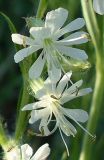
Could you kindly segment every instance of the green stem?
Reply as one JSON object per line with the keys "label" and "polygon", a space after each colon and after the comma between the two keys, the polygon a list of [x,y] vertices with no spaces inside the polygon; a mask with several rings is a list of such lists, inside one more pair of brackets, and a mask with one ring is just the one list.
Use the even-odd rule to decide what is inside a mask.
{"label": "green stem", "polygon": [[[97,21],[96,20],[94,12],[92,6],[92,1],[90,0],[88,2],[83,0],[81,0],[81,2],[83,10],[84,18],[85,18],[87,27],[92,39],[96,52],[96,73],[95,86],[93,95],[92,102],[90,110],[89,120],[87,126],[87,130],[93,134],[95,134],[98,123],[99,118],[102,111],[101,109],[102,105],[103,98],[104,92],[104,87],[102,85],[104,81],[104,66],[103,61],[104,63],[103,48],[101,44],[101,47],[99,42],[103,41],[99,38],[100,36],[99,32],[98,31],[97,33],[98,29],[97,23],[93,23]],[[88,135],[85,135],[84,137],[82,149],[79,160],[90,160],[92,159],[91,154],[92,156],[92,148],[94,144],[89,141],[89,139]]]}
{"label": "green stem", "polygon": [[3,127],[1,121],[0,122],[0,144],[4,150],[7,150],[8,142],[8,137],[6,135]]}
{"label": "green stem", "polygon": [[39,5],[36,16],[36,18],[42,18],[47,7],[47,3],[48,5],[47,0],[40,0]]}
{"label": "green stem", "polygon": [[22,136],[25,130],[27,122],[27,113],[26,112],[22,112],[21,110],[24,106],[25,105],[29,103],[29,100],[30,96],[27,90],[27,84],[25,81],[23,85],[22,96],[20,104],[18,118],[16,124],[15,136],[15,140],[18,141]]}
{"label": "green stem", "polygon": [[[97,66],[96,69],[96,79],[94,92],[92,102],[90,111],[89,120],[87,126],[87,131],[88,129],[91,133],[95,134],[98,123],[98,122],[100,115],[100,114],[102,111],[101,106],[102,108],[102,103],[104,96],[103,98],[104,92],[104,87],[102,85],[104,82],[104,69],[103,72],[101,68]],[[89,137],[90,136],[86,135],[85,134],[82,148],[82,151],[79,159],[82,160],[89,160],[91,159],[92,149],[92,148],[94,144],[90,142]]]}
{"label": "green stem", "polygon": [[99,42],[99,37],[100,33],[96,18],[95,14],[93,10],[92,4],[92,0],[81,0],[81,3],[84,17],[86,22],[87,28],[91,36],[93,42],[96,48],[98,46]]}

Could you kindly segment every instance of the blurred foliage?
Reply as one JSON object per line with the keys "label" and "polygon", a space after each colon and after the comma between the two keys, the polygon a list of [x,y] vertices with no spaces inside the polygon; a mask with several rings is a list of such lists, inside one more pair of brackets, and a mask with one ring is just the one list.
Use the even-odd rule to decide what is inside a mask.
{"label": "blurred foliage", "polygon": [[[15,51],[13,44],[11,40],[11,33],[9,29],[8,25],[4,18],[0,15],[0,113],[1,117],[3,117],[4,124],[6,123],[8,127],[10,132],[13,132],[13,130],[15,122],[15,118],[16,108],[20,90],[22,86],[22,79],[19,67],[19,65],[15,64],[13,58]],[[0,0],[0,11],[6,14],[11,20],[15,25],[18,32],[23,34],[27,33],[27,29],[25,25],[25,22],[24,17],[35,16],[38,6],[39,1],[37,0],[9,0],[11,1],[5,0]],[[88,69],[83,71],[74,71],[73,81],[80,79],[84,79],[84,86],[89,86],[93,88],[94,87],[95,75],[95,55],[93,46],[91,41],[84,45],[79,46],[85,49],[88,54],[89,58],[89,62],[91,63],[91,68]],[[61,139],[59,132],[57,130],[57,133],[47,138],[39,139],[41,138],[32,137],[32,144],[36,146],[38,146],[43,143],[47,140],[52,148],[51,157],[52,160],[67,160],[66,152],[62,152],[66,149],[65,148]],[[82,15],[80,1],[72,0],[48,0],[47,12],[48,11],[58,8],[59,7],[63,7],[69,10],[69,15],[68,22],[78,17],[82,17]],[[94,156],[93,154],[93,159],[99,160],[103,160],[104,158],[103,154],[104,144],[104,126],[103,128],[104,120],[103,116],[104,114],[104,109],[101,116],[99,120],[99,124],[96,132],[97,138],[95,142],[89,141],[89,143],[93,143],[93,150],[95,154]],[[69,138],[67,137],[65,138],[69,148],[70,154],[70,158],[69,156],[68,160],[78,160],[79,153],[80,153],[83,136],[85,134],[82,130],[77,127],[78,131],[78,133],[75,138],[71,137]],[[92,95],[91,94],[81,98],[71,101],[72,102],[66,104],[66,107],[73,108],[82,108],[89,112],[91,100]],[[28,139],[31,140],[30,136]]]}

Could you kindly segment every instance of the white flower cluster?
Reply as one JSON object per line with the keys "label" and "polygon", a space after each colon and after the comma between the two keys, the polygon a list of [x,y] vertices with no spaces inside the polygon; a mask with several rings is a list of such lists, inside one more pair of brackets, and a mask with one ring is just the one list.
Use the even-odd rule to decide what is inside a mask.
{"label": "white flower cluster", "polygon": [[[22,61],[26,57],[37,51],[41,49],[41,51],[37,59],[33,64],[29,71],[29,77],[36,80],[40,77],[44,67],[45,63],[47,64],[48,78],[44,82],[40,89],[35,92],[35,97],[38,101],[27,105],[23,107],[22,111],[31,110],[31,115],[29,121],[30,124],[32,124],[39,120],[40,120],[39,129],[40,133],[37,133],[37,135],[44,136],[48,136],[54,132],[58,128],[67,150],[69,156],[68,148],[62,134],[63,133],[68,136],[72,135],[73,137],[77,133],[76,128],[70,123],[70,119],[74,121],[78,125],[91,136],[92,136],[79,122],[83,123],[88,120],[88,116],[87,112],[81,109],[73,109],[63,108],[63,104],[73,99],[78,97],[83,96],[91,92],[91,88],[79,89],[84,81],[81,80],[74,83],[71,81],[72,71],[65,73],[64,69],[62,65],[62,60],[66,60],[68,56],[69,57],[80,60],[86,60],[88,57],[84,50],[73,48],[72,45],[75,45],[85,43],[88,41],[87,33],[82,31],[76,31],[84,27],[85,23],[83,18],[79,18],[64,26],[64,24],[68,16],[68,10],[61,8],[57,9],[47,13],[44,25],[43,27],[34,27],[30,28],[30,38],[16,33],[12,34],[12,39],[14,43],[21,45],[25,47],[16,53],[14,57],[16,63]],[[49,124],[53,122],[55,124],[53,129],[49,129]],[[32,156],[31,160],[37,160],[40,158],[33,158],[36,156]],[[29,160],[29,158],[23,158]],[[64,75],[61,74],[64,73]]]}

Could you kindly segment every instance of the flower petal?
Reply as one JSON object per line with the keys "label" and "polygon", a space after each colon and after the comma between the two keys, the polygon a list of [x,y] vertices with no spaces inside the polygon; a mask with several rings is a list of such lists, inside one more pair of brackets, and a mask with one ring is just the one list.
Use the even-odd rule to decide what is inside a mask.
{"label": "flower petal", "polygon": [[48,74],[49,74],[50,79],[53,84],[56,83],[57,83],[61,76],[61,69],[60,68],[56,68],[53,64],[52,67]]}
{"label": "flower petal", "polygon": [[92,93],[92,89],[90,88],[83,88],[85,89],[81,89],[78,93],[78,96],[83,96],[90,93],[91,91]]}
{"label": "flower petal", "polygon": [[37,110],[32,110],[30,120],[29,118],[29,123],[32,124],[41,119],[45,117],[45,116],[49,116],[50,115],[50,111],[49,108],[43,108],[45,109]]}
{"label": "flower petal", "polygon": [[74,137],[77,132],[75,128],[64,116],[60,116],[60,119],[57,121],[59,121],[59,125],[64,134],[68,136],[73,135]]}
{"label": "flower petal", "polygon": [[95,12],[101,15],[103,15],[104,13],[104,0],[93,0],[93,5]]}
{"label": "flower petal", "polygon": [[9,160],[17,160],[21,159],[20,150],[17,145],[16,147],[15,145],[15,147],[10,150],[10,151],[6,153],[5,158]]}
{"label": "flower petal", "polygon": [[82,60],[86,60],[88,57],[84,50],[79,49],[65,46],[57,45],[56,47],[58,51],[65,55],[75,59]]}
{"label": "flower petal", "polygon": [[50,38],[50,34],[51,34],[50,28],[46,27],[47,28],[43,27],[33,27],[31,28],[30,29],[30,34],[35,38],[35,42],[40,45],[41,44],[43,44],[43,40],[46,38]]}
{"label": "flower petal", "polygon": [[[43,129],[43,133],[46,136],[50,135],[51,132],[49,131],[49,129],[48,129],[48,125],[51,119],[51,117],[50,118],[48,114],[44,118],[43,117],[40,123],[39,129],[41,131]],[[50,116],[51,116],[51,115]],[[50,120],[49,119],[50,119]]]}
{"label": "flower petal", "polygon": [[29,160],[33,153],[33,151],[31,147],[27,144],[25,144],[21,146],[22,159],[27,160]]}
{"label": "flower petal", "polygon": [[45,27],[49,27],[51,29],[52,33],[56,31],[62,27],[66,20],[68,16],[68,11],[66,9],[62,8],[57,8],[59,9],[53,10],[47,13],[45,23]]}
{"label": "flower petal", "polygon": [[60,102],[63,104],[68,101],[69,101],[71,96],[73,95],[75,98],[78,91],[78,88],[82,85],[83,81],[84,80],[80,80],[75,83],[69,88],[65,90],[61,98],[60,97]]}
{"label": "flower petal", "polygon": [[50,149],[48,144],[47,143],[43,145],[37,150],[37,151],[33,157],[32,156],[31,160],[47,160],[45,159],[49,156],[50,152]]}
{"label": "flower petal", "polygon": [[88,113],[85,111],[81,109],[71,109],[63,108],[64,114],[68,117],[72,119],[71,117],[73,117],[76,121],[83,122],[83,123],[87,121],[88,119]]}
{"label": "flower petal", "polygon": [[49,77],[44,81],[44,89],[45,87],[48,93],[51,92],[52,92],[52,82]]}
{"label": "flower petal", "polygon": [[85,25],[85,22],[83,18],[78,18],[76,19],[67,25],[63,28],[58,31],[55,35],[55,37],[59,38],[60,37],[66,33],[67,33],[77,30],[81,28]]}
{"label": "flower petal", "polygon": [[17,44],[24,45],[34,45],[34,40],[32,38],[24,36],[20,34],[12,34],[12,41]]}
{"label": "flower petal", "polygon": [[44,101],[40,101],[38,102],[37,102],[25,105],[22,109],[22,111],[28,110],[32,110],[42,108],[47,107],[47,103]]}
{"label": "flower petal", "polygon": [[29,71],[29,76],[31,79],[35,79],[39,78],[41,74],[45,63],[45,59],[43,54],[42,52],[38,58],[31,67]]}
{"label": "flower petal", "polygon": [[76,92],[75,90],[72,94],[71,92],[68,96],[68,91],[66,95],[64,93],[64,95],[60,100],[62,104],[63,104],[73,99],[78,97],[83,96],[90,93],[92,90],[91,88],[87,88],[79,90],[76,88]]}
{"label": "flower petal", "polygon": [[68,80],[69,82],[72,74],[72,71],[71,71],[67,73],[66,73],[59,82],[57,86],[57,93],[61,95],[64,89],[68,82]]}
{"label": "flower petal", "polygon": [[88,33],[81,31],[80,32],[76,32],[72,34],[64,39],[57,42],[58,43],[64,45],[73,45],[82,44],[88,42]]}
{"label": "flower petal", "polygon": [[44,86],[43,88],[37,91],[35,96],[37,99],[41,99],[43,96],[47,94],[47,90]]}
{"label": "flower petal", "polygon": [[32,46],[19,50],[14,56],[14,59],[16,63],[20,62],[21,61],[26,57],[27,57],[41,48],[41,46],[34,46],[36,45]]}

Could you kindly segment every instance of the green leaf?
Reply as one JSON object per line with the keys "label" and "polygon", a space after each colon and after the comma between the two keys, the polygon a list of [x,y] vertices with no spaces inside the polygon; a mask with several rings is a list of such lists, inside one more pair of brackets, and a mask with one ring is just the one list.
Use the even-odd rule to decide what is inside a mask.
{"label": "green leaf", "polygon": [[[16,28],[13,23],[8,16],[1,12],[0,11],[0,15],[3,16],[7,23],[12,34],[13,33],[17,33]],[[20,49],[19,48],[15,43],[14,45],[16,52]]]}

